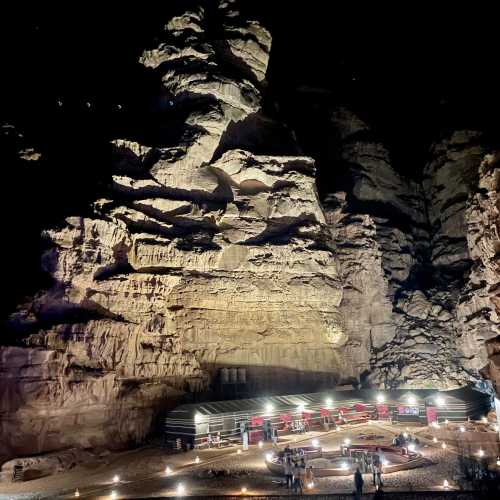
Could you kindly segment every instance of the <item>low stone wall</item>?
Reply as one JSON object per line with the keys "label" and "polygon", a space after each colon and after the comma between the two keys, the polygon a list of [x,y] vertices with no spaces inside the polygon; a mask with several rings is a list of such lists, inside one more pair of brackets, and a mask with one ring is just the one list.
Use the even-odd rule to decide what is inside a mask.
{"label": "low stone wall", "polygon": [[78,465],[88,461],[97,460],[98,456],[87,451],[75,448],[67,450],[35,456],[18,458],[3,463],[0,468],[0,481],[11,482],[14,478],[14,467],[22,467],[22,472],[20,480],[31,480],[69,470]]}

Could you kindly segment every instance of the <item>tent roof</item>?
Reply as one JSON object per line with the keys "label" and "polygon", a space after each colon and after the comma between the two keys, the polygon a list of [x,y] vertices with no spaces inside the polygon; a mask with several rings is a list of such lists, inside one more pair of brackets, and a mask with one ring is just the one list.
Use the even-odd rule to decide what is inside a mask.
{"label": "tent roof", "polygon": [[485,395],[468,387],[464,387],[453,391],[441,391],[429,389],[401,390],[386,391],[388,390],[366,389],[342,391],[333,390],[315,393],[261,397],[257,398],[196,403],[180,405],[168,414],[168,418],[177,419],[192,419],[197,414],[204,416],[248,414],[264,416],[266,405],[272,404],[274,413],[284,413],[296,410],[301,404],[307,409],[312,408],[319,412],[320,407],[325,407],[325,401],[331,397],[333,407],[353,405],[357,403],[375,404],[377,394],[382,393],[386,396],[386,403],[399,402],[411,394],[415,396],[420,404],[429,397],[435,397],[438,393],[448,397],[455,397],[461,400],[468,398],[485,397]]}

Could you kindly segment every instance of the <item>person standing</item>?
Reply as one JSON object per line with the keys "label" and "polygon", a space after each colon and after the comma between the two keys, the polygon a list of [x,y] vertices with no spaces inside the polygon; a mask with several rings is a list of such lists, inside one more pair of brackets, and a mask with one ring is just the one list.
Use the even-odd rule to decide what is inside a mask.
{"label": "person standing", "polygon": [[373,454],[372,459],[371,466],[372,476],[373,486],[376,486],[377,474],[376,470],[377,468],[377,460]]}
{"label": "person standing", "polygon": [[291,460],[289,456],[285,456],[284,467],[284,472],[286,480],[287,488],[291,489],[293,485],[293,466]]}
{"label": "person standing", "polygon": [[277,446],[278,438],[278,431],[276,427],[274,425],[271,429],[272,442],[274,446]]}
{"label": "person standing", "polygon": [[248,426],[246,422],[242,421],[240,423],[240,429],[242,440],[243,450],[248,450],[249,441],[248,436]]}
{"label": "person standing", "polygon": [[361,473],[359,467],[357,467],[355,472],[354,475],[354,482],[357,498],[359,498],[362,493],[362,492],[364,481]]}
{"label": "person standing", "polygon": [[294,493],[298,493],[299,489],[302,496],[303,492],[301,477],[301,472],[302,468],[301,468],[299,463],[295,463],[294,467],[293,468],[293,489]]}
{"label": "person standing", "polygon": [[376,467],[376,485],[377,489],[379,489],[383,487],[382,476],[382,466],[380,462],[379,462]]}
{"label": "person standing", "polygon": [[314,477],[313,473],[312,466],[307,466],[305,473],[305,483],[308,489],[310,489],[313,487],[314,483]]}

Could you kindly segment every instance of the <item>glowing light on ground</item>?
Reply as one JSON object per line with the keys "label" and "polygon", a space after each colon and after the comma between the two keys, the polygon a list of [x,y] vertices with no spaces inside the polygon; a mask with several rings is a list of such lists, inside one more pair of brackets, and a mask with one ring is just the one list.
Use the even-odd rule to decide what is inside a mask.
{"label": "glowing light on ground", "polygon": [[379,403],[383,403],[385,400],[385,396],[382,394],[378,394],[376,398],[377,402]]}
{"label": "glowing light on ground", "polygon": [[483,449],[479,449],[478,454],[479,457],[484,457],[485,453]]}
{"label": "glowing light on ground", "polygon": [[266,453],[265,456],[266,461],[268,461],[268,462],[272,460],[273,456],[273,454],[271,453]]}
{"label": "glowing light on ground", "polygon": [[241,454],[242,452],[241,448],[240,450],[239,448],[237,451],[237,454]]}
{"label": "glowing light on ground", "polygon": [[326,398],[325,401],[326,406],[331,406],[333,403],[333,399],[331,398]]}
{"label": "glowing light on ground", "polygon": [[448,480],[445,479],[443,482],[443,486],[446,490],[447,489],[449,488],[449,484]]}
{"label": "glowing light on ground", "polygon": [[74,497],[78,498],[79,496],[80,498],[80,494],[78,489],[76,489],[74,493]]}
{"label": "glowing light on ground", "polygon": [[200,462],[200,460],[199,456],[196,456],[195,460],[193,461],[197,464],[201,463]]}
{"label": "glowing light on ground", "polygon": [[461,433],[465,432],[465,427],[464,426],[460,426],[459,430],[461,431],[459,432],[463,432]]}
{"label": "glowing light on ground", "polygon": [[435,437],[433,437],[433,442],[436,443],[438,442],[438,439]]}
{"label": "glowing light on ground", "polygon": [[441,447],[443,448],[441,449],[446,449],[447,447],[446,443],[442,443]]}
{"label": "glowing light on ground", "polygon": [[312,489],[314,488],[314,484],[313,482],[309,482],[307,486],[309,488],[307,489]]}
{"label": "glowing light on ground", "polygon": [[171,474],[172,471],[170,467],[168,465],[165,469],[165,474],[167,475]]}
{"label": "glowing light on ground", "polygon": [[118,497],[117,493],[114,491],[112,491],[110,495],[110,498],[113,500],[117,499]]}
{"label": "glowing light on ground", "polygon": [[263,447],[263,442],[261,441],[258,442],[258,447],[261,448]]}
{"label": "glowing light on ground", "polygon": [[345,438],[343,442],[344,442],[344,445],[349,446],[351,442],[352,441],[348,438]]}
{"label": "glowing light on ground", "polygon": [[244,494],[248,493],[247,492],[247,488],[246,487],[242,487],[241,489],[241,493]]}
{"label": "glowing light on ground", "polygon": [[313,447],[318,448],[320,446],[319,441],[318,439],[312,439],[311,443]]}
{"label": "glowing light on ground", "polygon": [[266,413],[270,413],[274,410],[274,406],[270,403],[269,403],[265,405],[265,409]]}
{"label": "glowing light on ground", "polygon": [[121,478],[117,475],[116,474],[113,478],[113,480],[112,480],[114,484],[115,484],[119,483],[120,479]]}
{"label": "glowing light on ground", "polygon": [[181,483],[177,485],[176,492],[177,496],[181,496],[185,495],[186,491],[186,490],[185,486]]}

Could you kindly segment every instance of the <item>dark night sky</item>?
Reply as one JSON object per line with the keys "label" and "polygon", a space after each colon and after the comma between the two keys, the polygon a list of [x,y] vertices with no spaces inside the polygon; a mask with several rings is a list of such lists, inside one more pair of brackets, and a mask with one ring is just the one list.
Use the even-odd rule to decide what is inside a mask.
{"label": "dark night sky", "polygon": [[[109,174],[107,144],[111,138],[129,136],[129,131],[140,129],[148,117],[146,112],[154,85],[147,73],[136,62],[144,46],[154,46],[154,40],[177,2],[117,3],[112,10],[81,2],[31,4],[18,2],[15,9],[1,16],[3,90],[0,96],[0,121],[15,124],[42,153],[45,160],[38,165],[20,167],[4,153],[3,175],[7,196],[2,196],[4,229],[3,262],[8,264],[5,279],[9,294],[2,307],[2,314],[11,309],[23,293],[31,293],[39,287],[39,230],[65,216],[83,212]],[[396,168],[411,175],[422,166],[431,140],[446,127],[478,126],[495,134],[500,109],[497,73],[498,57],[494,11],[461,9],[456,1],[438,11],[434,4],[403,2],[398,10],[379,11],[351,1],[347,10],[341,3],[313,0],[298,2],[274,0],[253,0],[245,4],[271,31],[274,39],[268,76],[270,100],[281,101],[284,120],[304,131],[305,151],[314,156],[315,137],[322,135],[322,120],[329,105],[347,104],[367,119],[394,154]],[[318,86],[329,91],[316,108],[294,91],[299,85]]]}

